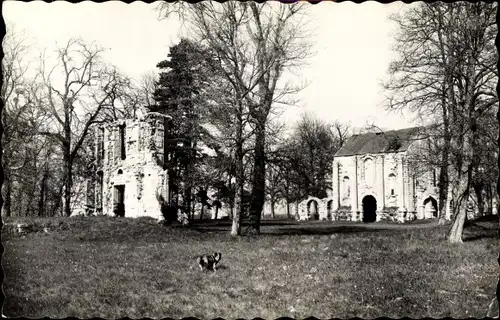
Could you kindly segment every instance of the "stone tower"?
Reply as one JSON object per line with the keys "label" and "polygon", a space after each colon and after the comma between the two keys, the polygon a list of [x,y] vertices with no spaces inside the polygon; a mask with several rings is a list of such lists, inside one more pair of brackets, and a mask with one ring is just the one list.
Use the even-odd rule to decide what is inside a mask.
{"label": "stone tower", "polygon": [[164,162],[165,138],[165,122],[171,117],[156,113],[147,113],[144,117],[137,119],[127,119],[101,125],[95,128],[94,154],[95,162],[95,174],[85,182],[87,191],[85,199],[87,210],[99,214],[115,216],[136,217],[147,216],[159,219],[163,218],[160,208],[160,198],[167,199],[168,191],[168,177]]}

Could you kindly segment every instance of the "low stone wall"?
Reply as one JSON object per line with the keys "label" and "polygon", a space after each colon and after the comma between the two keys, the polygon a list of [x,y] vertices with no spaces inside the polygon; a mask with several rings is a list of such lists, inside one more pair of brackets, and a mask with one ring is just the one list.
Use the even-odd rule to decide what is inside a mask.
{"label": "low stone wall", "polygon": [[350,206],[341,206],[334,214],[334,219],[332,220],[345,221],[351,221],[352,215],[352,211]]}
{"label": "low stone wall", "polygon": [[381,212],[377,212],[377,216],[379,216],[379,220],[391,221],[395,221],[399,218],[400,214],[398,210],[398,207],[384,207],[382,211]]}

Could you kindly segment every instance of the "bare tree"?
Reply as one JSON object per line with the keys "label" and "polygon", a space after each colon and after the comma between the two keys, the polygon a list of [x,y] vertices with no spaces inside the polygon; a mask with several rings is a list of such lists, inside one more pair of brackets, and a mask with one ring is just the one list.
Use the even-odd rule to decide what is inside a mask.
{"label": "bare tree", "polygon": [[352,130],[350,123],[344,124],[346,123],[342,123],[339,121],[335,121],[331,126],[334,135],[337,142],[337,149],[339,149],[343,146],[347,139],[351,134],[351,130]]}
{"label": "bare tree", "polygon": [[[252,190],[251,215],[254,221],[253,226],[258,233],[260,229],[260,218],[265,198],[265,157],[266,125],[271,108],[275,103],[286,102],[284,98],[299,89],[287,83],[283,84],[279,82],[285,70],[297,66],[307,55],[309,46],[304,41],[303,13],[305,6],[297,3],[293,4],[266,3],[260,4],[229,1],[223,4],[212,2],[201,2],[196,4],[176,3],[161,3],[158,8],[165,17],[174,12],[179,13],[189,24],[195,38],[212,50],[218,71],[233,87],[236,102],[241,114],[249,112],[251,117],[255,136]],[[238,189],[236,200],[236,212],[241,211],[241,200],[243,196],[243,173],[241,164],[243,157],[242,148],[236,147],[236,173]],[[234,124],[237,129],[236,139],[240,141],[243,135],[243,121],[236,119]],[[238,234],[237,228],[233,228],[232,234]]]}
{"label": "bare tree", "polygon": [[157,88],[157,80],[158,76],[156,72],[152,71],[143,74],[140,79],[139,87],[139,91],[141,99],[143,106],[147,107],[151,106],[155,104],[154,93]]}
{"label": "bare tree", "polygon": [[481,118],[491,109],[497,107],[498,101],[494,87],[499,78],[495,66],[498,56],[494,46],[494,39],[496,35],[495,14],[496,4],[459,2],[447,4],[443,3],[421,4],[411,8],[405,14],[394,16],[401,32],[397,36],[396,49],[402,57],[391,64],[390,71],[392,79],[385,87],[393,92],[389,100],[389,107],[398,110],[409,108],[423,117],[434,118],[439,130],[436,138],[441,140],[439,152],[440,179],[439,211],[442,217],[452,198],[455,197],[454,221],[449,236],[449,242],[461,242],[462,233],[470,191],[470,184],[475,171],[479,166],[478,147]]}
{"label": "bare tree", "polygon": [[134,118],[146,114],[148,108],[155,105],[154,94],[156,88],[157,74],[153,71],[143,74],[139,80],[138,83],[123,75],[118,75],[120,76],[116,79],[122,83],[113,94],[112,98],[115,104],[113,108],[108,108],[103,111],[108,112],[108,117],[115,119],[124,118]]}
{"label": "bare tree", "polygon": [[56,62],[49,68],[46,56],[42,55],[40,61],[40,68],[37,78],[42,86],[43,90],[39,96],[37,103],[41,108],[46,119],[38,128],[39,134],[52,138],[57,142],[62,152],[64,167],[64,214],[68,216],[71,214],[71,195],[73,183],[73,165],[92,125],[106,120],[107,116],[115,111],[103,112],[114,108],[117,96],[126,82],[116,69],[110,67],[102,61],[100,55],[103,50],[94,44],[88,44],[79,39],[70,39],[65,46],[57,49],[56,54]]}
{"label": "bare tree", "polygon": [[[233,189],[232,185],[231,187],[233,176],[235,180],[234,187],[235,191],[234,202],[232,206],[232,235],[241,235],[241,229],[240,221],[242,216],[245,191],[245,184],[248,179],[245,173],[245,160],[248,156],[249,148],[253,131],[250,125],[248,109],[243,101],[239,98],[239,94],[233,85],[226,82],[224,77],[220,77],[213,88],[211,93],[213,105],[211,105],[209,114],[211,125],[211,134],[214,140],[211,144],[214,147],[223,170],[228,174],[229,189]],[[214,77],[214,82],[218,79]]]}
{"label": "bare tree", "polygon": [[[244,153],[243,148],[244,138],[245,116],[248,112],[245,98],[249,93],[243,80],[247,76],[245,56],[243,52],[244,42],[241,36],[245,21],[246,9],[240,12],[240,4],[229,2],[223,5],[210,2],[191,4],[178,2],[173,4],[163,3],[157,8],[166,16],[176,12],[186,21],[190,23],[196,35],[197,40],[211,49],[213,56],[208,62],[215,74],[221,77],[220,89],[224,92],[218,97],[227,97],[226,101],[217,99],[219,106],[224,106],[228,108],[221,113],[214,109],[215,118],[219,118],[226,129],[229,122],[234,125],[229,127],[234,129],[232,139],[234,143],[234,156],[235,160],[234,167],[234,175],[236,179],[236,193],[231,234],[236,235],[241,234],[240,219],[244,192],[244,172],[243,163]],[[234,44],[228,50],[227,42]],[[226,80],[230,86],[223,84]]]}
{"label": "bare tree", "polygon": [[304,183],[303,187],[307,194],[322,198],[326,197],[326,187],[327,178],[331,172],[331,165],[335,151],[339,149],[340,145],[327,123],[309,114],[303,114],[295,129],[293,139],[298,142],[295,148],[299,153],[298,165],[303,168],[298,167],[295,169],[300,170]]}
{"label": "bare tree", "polygon": [[26,42],[26,37],[18,32],[14,29],[9,29],[4,38],[3,43],[3,48],[4,56],[2,62],[3,80],[1,90],[1,96],[4,106],[2,109],[3,131],[2,140],[3,151],[2,162],[4,171],[3,194],[4,202],[2,214],[6,216],[11,216],[11,205],[12,175],[24,167],[28,159],[26,143],[33,134],[32,128],[30,125],[30,111],[34,111],[26,73],[29,65],[26,57],[30,46]]}

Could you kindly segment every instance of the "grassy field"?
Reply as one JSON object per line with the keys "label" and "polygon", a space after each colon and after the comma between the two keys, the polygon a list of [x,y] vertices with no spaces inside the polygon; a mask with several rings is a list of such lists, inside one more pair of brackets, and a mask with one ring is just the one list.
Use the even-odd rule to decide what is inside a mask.
{"label": "grassy field", "polygon": [[[49,227],[49,233],[33,232],[24,236],[14,234],[4,227],[2,234],[5,302],[3,312],[7,316],[48,317],[59,318],[68,316],[113,318],[120,317],[188,317],[209,318],[222,317],[226,319],[259,317],[270,319],[285,316],[300,318],[311,316],[322,318],[427,317],[484,317],[494,292],[498,275],[496,260],[499,249],[496,235],[497,217],[469,224],[465,231],[467,241],[460,245],[448,245],[443,238],[449,226],[437,226],[432,223],[401,225],[385,223],[362,224],[358,223],[265,221],[260,237],[230,237],[229,222],[197,222],[190,228],[160,226],[150,219],[76,218],[29,220],[36,225]],[[218,273],[200,271],[194,259],[196,255],[220,250],[224,256]]]}

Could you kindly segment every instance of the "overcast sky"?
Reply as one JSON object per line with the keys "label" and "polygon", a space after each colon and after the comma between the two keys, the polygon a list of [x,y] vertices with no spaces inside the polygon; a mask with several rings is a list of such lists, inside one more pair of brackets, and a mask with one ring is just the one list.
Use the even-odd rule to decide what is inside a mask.
{"label": "overcast sky", "polygon": [[[300,107],[288,107],[281,119],[290,124],[297,120],[301,112],[310,112],[327,121],[349,122],[358,128],[368,122],[384,128],[395,129],[412,126],[411,118],[387,113],[384,108],[384,92],[379,83],[387,79],[387,67],[396,54],[391,49],[393,41],[392,34],[395,30],[393,23],[388,19],[389,14],[403,9],[405,4],[398,2],[387,4],[368,2],[362,4],[322,2],[309,8],[313,33],[313,55],[302,69],[297,81],[306,80],[309,84],[299,95]],[[47,3],[41,1],[29,2],[3,1],[3,14],[8,28],[14,23],[16,30],[26,30],[32,39],[34,52],[41,48],[53,49],[56,43],[63,44],[71,37],[81,37],[87,41],[96,41],[103,47],[108,48],[105,58],[131,77],[138,78],[143,74],[155,69],[156,64],[167,57],[169,47],[178,42],[181,35],[187,34],[177,19],[159,20],[154,4],[138,2],[127,4],[117,1],[98,3],[87,1],[75,4],[59,1]]]}

